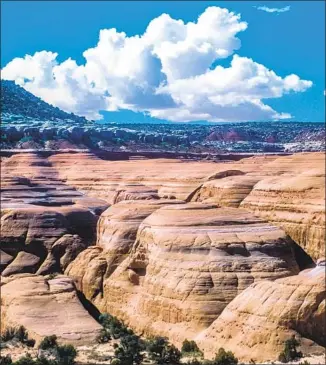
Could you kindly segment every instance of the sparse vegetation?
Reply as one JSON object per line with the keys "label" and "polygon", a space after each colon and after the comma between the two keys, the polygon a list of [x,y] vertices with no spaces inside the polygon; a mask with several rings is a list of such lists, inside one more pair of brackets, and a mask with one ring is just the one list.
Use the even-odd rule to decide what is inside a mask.
{"label": "sparse vegetation", "polygon": [[68,345],[57,346],[58,360],[59,364],[62,365],[71,365],[75,363],[75,359],[77,355],[77,350],[72,345],[68,344]]}
{"label": "sparse vegetation", "polygon": [[121,338],[128,335],[132,335],[134,334],[132,330],[128,328],[120,321],[115,317],[109,314],[105,313],[106,314],[101,314],[99,317],[99,321],[102,325],[105,330],[107,335],[112,336],[112,338],[117,339]]}
{"label": "sparse vegetation", "polygon": [[7,342],[13,340],[19,341],[29,347],[33,347],[35,344],[35,340],[33,339],[28,338],[28,333],[25,328],[26,327],[21,326],[17,328],[9,327],[8,327],[1,336],[1,342]]}
{"label": "sparse vegetation", "polygon": [[12,360],[10,355],[5,355],[7,356],[2,357],[4,356],[0,356],[0,365],[10,365],[12,364]]}
{"label": "sparse vegetation", "polygon": [[223,348],[220,348],[214,359],[215,360],[208,360],[204,361],[204,365],[236,365],[238,364],[238,360],[235,356],[231,351],[227,351]]}
{"label": "sparse vegetation", "polygon": [[57,347],[57,336],[55,335],[50,335],[52,336],[47,336],[43,338],[39,345],[39,349],[45,350],[48,349]]}
{"label": "sparse vegetation", "polygon": [[108,330],[104,328],[102,330],[101,328],[100,334],[97,336],[96,341],[100,344],[106,343],[110,341],[111,340],[111,336]]}
{"label": "sparse vegetation", "polygon": [[183,363],[186,365],[201,365],[205,364],[196,358],[193,358]]}
{"label": "sparse vegetation", "polygon": [[292,338],[285,341],[284,349],[280,354],[278,359],[283,363],[287,363],[293,360],[295,360],[302,357],[302,352],[296,350],[299,345],[299,343],[293,334]]}
{"label": "sparse vegetation", "polygon": [[121,364],[126,365],[137,365],[141,364],[144,357],[141,352],[145,349],[140,340],[138,336],[132,334],[132,335],[129,334],[121,338],[120,344],[115,346],[115,358],[120,361]]}
{"label": "sparse vegetation", "polygon": [[195,341],[192,340],[190,341],[186,339],[183,343],[182,345],[181,352],[183,356],[187,355],[188,357],[189,355],[196,356],[202,356],[202,353],[198,347],[198,346]]}
{"label": "sparse vegetation", "polygon": [[55,278],[57,275],[58,277],[58,273],[50,273],[47,278],[47,280],[51,280]]}
{"label": "sparse vegetation", "polygon": [[169,344],[168,340],[163,337],[155,337],[149,340],[148,340],[146,348],[149,354],[149,356],[156,364],[160,365],[167,364],[171,364],[175,365],[180,363],[181,356],[181,352],[173,345]]}

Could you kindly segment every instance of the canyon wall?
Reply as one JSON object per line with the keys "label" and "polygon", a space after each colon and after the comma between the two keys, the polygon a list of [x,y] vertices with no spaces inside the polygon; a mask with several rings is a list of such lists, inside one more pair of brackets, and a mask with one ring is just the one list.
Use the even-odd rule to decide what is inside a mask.
{"label": "canyon wall", "polygon": [[[69,287],[67,280],[73,279],[77,289],[102,312],[108,312],[119,317],[141,335],[165,335],[178,346],[186,338],[197,338],[206,355],[213,356],[215,341],[238,354],[239,358],[261,360],[275,358],[284,339],[294,333],[301,337],[308,351],[324,344],[325,329],[320,320],[326,313],[322,304],[324,279],[318,267],[308,275],[306,269],[316,267],[317,260],[325,255],[325,192],[325,159],[323,153],[308,153],[284,157],[258,156],[234,162],[185,161],[177,160],[106,161],[89,153],[61,153],[47,157],[31,153],[14,155],[2,160],[0,269],[5,280],[2,288],[7,293],[2,305],[7,324],[17,315],[17,324],[24,318],[9,310],[16,299],[14,293],[21,280],[43,291],[42,275],[56,272],[63,273],[72,279],[61,279],[62,285]],[[266,305],[259,316],[254,298],[266,298]],[[268,335],[273,337],[265,354],[261,350],[267,343]],[[273,313],[273,302],[284,311]],[[31,332],[37,334],[31,322],[25,321]],[[51,298],[51,284],[47,291],[43,298]],[[91,342],[95,339],[82,334],[80,338]],[[72,303],[80,303],[75,294],[71,294]]]}

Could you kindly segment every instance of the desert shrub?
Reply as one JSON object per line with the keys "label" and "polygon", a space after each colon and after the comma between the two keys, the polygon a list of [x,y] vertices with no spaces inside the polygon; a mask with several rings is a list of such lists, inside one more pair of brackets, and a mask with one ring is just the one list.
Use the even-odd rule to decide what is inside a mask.
{"label": "desert shrub", "polygon": [[96,337],[96,341],[101,344],[102,343],[106,343],[110,341],[111,339],[111,337],[109,331],[107,329],[103,328],[102,330],[101,328],[100,334]]}
{"label": "desert shrub", "polygon": [[12,340],[14,338],[15,338],[16,333],[16,329],[11,327],[7,327],[1,336],[1,340],[2,342],[6,342]]}
{"label": "desert shrub", "polygon": [[0,356],[0,365],[10,365],[12,364],[12,360],[10,355],[5,355],[7,356]]}
{"label": "desert shrub", "polygon": [[44,350],[53,348],[57,347],[57,337],[56,335],[53,335],[49,336],[45,336],[42,341],[41,341],[39,345],[39,349],[40,349]]}
{"label": "desert shrub", "polygon": [[75,359],[77,355],[77,350],[72,345],[68,344],[68,345],[57,346],[58,357],[58,361],[60,365],[71,365],[75,363]]}
{"label": "desert shrub", "polygon": [[120,362],[122,361],[116,358],[114,358],[111,362],[111,364],[109,365],[121,365],[122,363]]}
{"label": "desert shrub", "polygon": [[28,333],[25,328],[24,326],[19,326],[21,327],[15,328],[8,327],[1,336],[1,340],[2,342],[6,342],[15,339],[20,342],[28,346],[29,347],[33,347],[35,344],[35,340],[31,339],[28,338]]}
{"label": "desert shrub", "polygon": [[21,326],[16,330],[16,334],[15,336],[19,341],[23,343],[24,342],[28,340],[28,333],[25,328],[26,327]]}
{"label": "desert shrub", "polygon": [[182,345],[181,352],[183,354],[188,354],[192,353],[197,354],[202,354],[202,353],[198,347],[195,341],[192,340],[190,341],[186,339],[183,343]]}
{"label": "desert shrub", "polygon": [[42,356],[42,357],[39,358],[35,360],[35,365],[60,365],[57,361],[53,360],[50,360]]}
{"label": "desert shrub", "polygon": [[181,353],[175,346],[170,344],[166,338],[162,337],[155,337],[148,340],[146,347],[150,357],[155,363],[159,365],[168,364],[180,364]]}
{"label": "desert shrub", "polygon": [[204,364],[197,359],[198,358],[194,358],[189,360],[188,361],[183,363],[183,364],[188,365],[200,365]]}
{"label": "desert shrub", "polygon": [[115,317],[109,314],[101,314],[99,317],[99,321],[102,325],[113,338],[116,339],[122,338],[122,337],[134,334],[132,330],[128,328],[120,321]]}
{"label": "desert shrub", "polygon": [[58,273],[50,273],[47,278],[47,280],[51,280],[55,278],[57,275],[58,277]]}
{"label": "desert shrub", "polygon": [[141,364],[144,357],[142,353],[143,349],[144,349],[140,340],[138,336],[131,334],[121,337],[120,344],[115,346],[115,358],[120,361],[121,364],[126,365],[136,365]]}
{"label": "desert shrub", "polygon": [[35,365],[35,361],[33,359],[30,354],[26,354],[26,355],[22,357],[13,364],[15,365]]}
{"label": "desert shrub", "polygon": [[303,356],[301,352],[296,350],[298,345],[299,347],[299,343],[295,337],[295,335],[293,335],[291,339],[286,340],[284,345],[284,349],[280,354],[278,360],[283,363],[287,363],[293,360],[295,360],[302,357]]}
{"label": "desert shrub", "polygon": [[236,365],[238,364],[238,360],[231,351],[225,351],[225,349],[221,347],[216,355],[214,360],[210,361],[205,361],[204,365]]}

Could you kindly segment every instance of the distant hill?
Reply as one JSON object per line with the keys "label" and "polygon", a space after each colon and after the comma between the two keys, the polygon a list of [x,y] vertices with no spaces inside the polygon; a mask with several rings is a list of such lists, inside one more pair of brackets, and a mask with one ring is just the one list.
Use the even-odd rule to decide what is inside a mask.
{"label": "distant hill", "polygon": [[6,80],[1,80],[1,113],[2,121],[7,121],[26,118],[31,119],[47,121],[60,120],[69,120],[82,123],[84,123],[88,121],[83,117],[78,116],[72,113],[71,114],[67,113],[56,107],[54,107],[35,96],[21,87],[15,84],[15,82]]}

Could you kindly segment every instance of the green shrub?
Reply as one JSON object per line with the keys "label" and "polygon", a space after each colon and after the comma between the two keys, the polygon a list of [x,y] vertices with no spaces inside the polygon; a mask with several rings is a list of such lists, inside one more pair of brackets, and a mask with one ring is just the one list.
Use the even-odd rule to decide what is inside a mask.
{"label": "green shrub", "polygon": [[188,354],[193,353],[202,354],[202,353],[198,347],[195,341],[192,340],[190,341],[186,339],[183,343],[182,346],[181,350],[182,354]]}
{"label": "green shrub", "polygon": [[22,357],[13,364],[15,365],[35,365],[35,361],[33,359],[30,354],[26,354],[26,355]]}
{"label": "green shrub", "polygon": [[238,364],[238,360],[231,351],[225,351],[225,349],[224,348],[220,348],[213,361],[209,362],[208,363],[208,364],[213,365],[236,365]]}
{"label": "green shrub", "polygon": [[295,360],[302,357],[302,353],[297,351],[297,346],[299,346],[299,343],[295,337],[293,334],[292,338],[285,341],[284,349],[280,354],[278,360],[283,363],[287,363],[293,360]]}
{"label": "green shrub", "polygon": [[104,343],[110,342],[111,338],[109,331],[107,329],[103,328],[102,330],[101,328],[100,334],[96,337],[96,341],[101,344]]}
{"label": "green shrub", "polygon": [[180,364],[181,352],[173,345],[169,344],[167,339],[163,337],[155,337],[147,341],[146,347],[150,357],[155,363],[159,365],[168,364]]}
{"label": "green shrub", "polygon": [[101,314],[99,317],[99,321],[102,325],[107,331],[114,339],[118,339],[128,335],[132,335],[134,334],[132,330],[128,328],[120,321],[115,317],[109,314]]}
{"label": "green shrub", "polygon": [[198,359],[194,358],[190,360],[187,360],[189,361],[183,363],[183,364],[188,365],[202,365],[202,361],[201,363]]}
{"label": "green shrub", "polygon": [[50,336],[45,336],[42,341],[41,341],[39,345],[39,349],[45,350],[47,349],[56,348],[58,344],[57,343],[57,337],[56,335],[52,335]]}
{"label": "green shrub", "polygon": [[35,340],[33,339],[28,339],[24,341],[24,344],[28,347],[34,347],[35,345]]}
{"label": "green shrub", "polygon": [[8,365],[12,364],[12,360],[10,355],[5,355],[7,356],[2,357],[4,356],[0,356],[0,365]]}
{"label": "green shrub", "polygon": [[35,344],[35,340],[31,339],[28,338],[28,333],[25,328],[24,326],[19,326],[21,327],[15,328],[8,327],[1,336],[1,340],[2,342],[6,342],[15,339],[29,347],[33,347]]}
{"label": "green shrub", "polygon": [[130,334],[121,338],[119,345],[115,344],[114,349],[115,347],[115,358],[120,361],[121,364],[126,365],[138,365],[142,363],[144,357],[141,353],[144,349],[140,340],[138,336]]}
{"label": "green shrub", "polygon": [[77,355],[77,351],[71,344],[67,345],[57,346],[58,357],[58,361],[60,365],[71,365],[75,363],[75,359]]}
{"label": "green shrub", "polygon": [[57,275],[58,277],[58,273],[50,273],[47,278],[47,280],[53,280]]}
{"label": "green shrub", "polygon": [[44,357],[41,357],[36,360],[35,361],[35,365],[60,365],[57,361],[53,360],[49,360]]}
{"label": "green shrub", "polygon": [[1,340],[2,342],[6,342],[12,340],[14,338],[15,338],[16,333],[16,329],[11,327],[7,327],[1,336]]}
{"label": "green shrub", "polygon": [[122,363],[120,362],[122,361],[116,358],[114,358],[111,362],[111,364],[109,365],[121,365]]}

